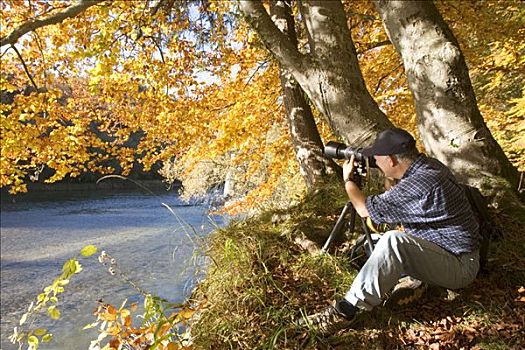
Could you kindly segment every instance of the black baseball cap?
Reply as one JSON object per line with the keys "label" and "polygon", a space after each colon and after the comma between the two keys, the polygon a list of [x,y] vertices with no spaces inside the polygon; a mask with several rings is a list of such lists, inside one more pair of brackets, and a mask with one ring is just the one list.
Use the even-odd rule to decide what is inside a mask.
{"label": "black baseball cap", "polygon": [[364,148],[363,147],[362,154],[367,157],[377,155],[389,155],[405,153],[415,147],[416,142],[412,135],[404,129],[396,128],[392,128],[383,131],[378,134],[372,146]]}

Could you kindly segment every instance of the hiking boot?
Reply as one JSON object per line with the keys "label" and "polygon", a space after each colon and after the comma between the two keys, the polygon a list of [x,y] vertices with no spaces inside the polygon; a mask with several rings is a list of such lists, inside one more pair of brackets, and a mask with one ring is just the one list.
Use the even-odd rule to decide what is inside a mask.
{"label": "hiking boot", "polygon": [[330,335],[335,333],[340,330],[348,328],[351,326],[355,318],[355,313],[350,318],[346,315],[338,311],[335,306],[331,305],[327,307],[327,308],[320,312],[315,314],[303,317],[299,320],[298,325],[301,327],[308,327],[323,335]]}
{"label": "hiking boot", "polygon": [[393,289],[389,298],[385,301],[385,306],[389,307],[404,306],[408,305],[412,303],[421,298],[425,291],[427,287],[427,285],[421,281],[420,281],[409,276],[401,278]]}

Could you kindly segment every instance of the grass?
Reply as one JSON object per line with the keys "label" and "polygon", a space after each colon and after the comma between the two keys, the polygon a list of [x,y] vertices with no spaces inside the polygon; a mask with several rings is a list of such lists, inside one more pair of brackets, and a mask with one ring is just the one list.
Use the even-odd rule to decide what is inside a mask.
{"label": "grass", "polygon": [[326,255],[312,256],[294,241],[299,237],[307,237],[322,245],[333,226],[345,199],[331,196],[338,190],[328,189],[310,196],[298,205],[288,210],[269,210],[251,219],[231,223],[228,227],[216,231],[211,237],[208,254],[212,261],[205,280],[199,285],[193,296],[197,301],[207,300],[207,306],[193,322],[192,327],[195,348],[202,349],[434,349],[517,349],[525,347],[523,332],[525,328],[525,291],[519,290],[525,282],[525,248],[522,233],[523,221],[500,214],[497,219],[504,232],[504,238],[492,244],[488,269],[469,287],[452,294],[443,289],[433,288],[417,304],[397,310],[380,307],[369,313],[361,313],[355,328],[330,337],[322,337],[311,331],[298,328],[293,323],[299,316],[323,309],[331,300],[341,297],[348,289],[357,271],[340,249]]}

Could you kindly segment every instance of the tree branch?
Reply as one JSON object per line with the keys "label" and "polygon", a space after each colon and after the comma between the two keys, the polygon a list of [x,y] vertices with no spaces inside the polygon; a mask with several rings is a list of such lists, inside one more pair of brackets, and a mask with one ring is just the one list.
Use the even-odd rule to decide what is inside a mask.
{"label": "tree branch", "polygon": [[261,68],[262,68],[270,62],[269,59],[263,61],[258,64],[256,69],[255,70],[250,76],[247,80],[245,84],[245,87],[247,87],[253,78]]}
{"label": "tree branch", "polygon": [[151,11],[150,15],[152,16],[150,17],[154,17],[162,5],[163,5],[164,1],[165,0],[159,0],[157,4]]}
{"label": "tree branch", "polygon": [[358,55],[363,54],[368,51],[376,48],[385,46],[390,45],[392,45],[391,41],[387,39],[382,41],[369,43],[363,45],[363,49],[361,50],[357,50],[357,53]]}
{"label": "tree branch", "polygon": [[47,72],[48,66],[47,68],[47,63],[43,50],[39,34],[35,31],[34,30],[33,34],[36,39],[35,41],[36,41],[39,51],[41,55],[44,66],[44,71],[43,69],[44,75],[44,84],[47,85],[47,79],[48,75]]}
{"label": "tree branch", "polygon": [[7,36],[0,38],[0,47],[6,45],[14,45],[18,40],[22,36],[29,32],[42,27],[59,23],[65,20],[65,19],[74,17],[88,8],[106,0],[80,0],[78,4],[69,7],[64,11],[56,13],[45,18],[28,21],[16,28]]}
{"label": "tree branch", "polygon": [[394,68],[378,79],[374,92],[375,93],[377,93],[384,79],[385,79],[397,70],[402,67],[403,67],[403,64],[401,63]]}
{"label": "tree branch", "polygon": [[261,1],[243,0],[238,1],[240,10],[250,24],[256,31],[266,46],[279,61],[286,67],[301,71],[301,67],[305,64],[305,56],[301,54],[291,42],[275,25],[265,9]]}
{"label": "tree branch", "polygon": [[31,75],[27,67],[23,58],[17,48],[13,45],[11,45],[12,49],[14,50],[21,61],[22,64],[25,72],[35,89],[38,91],[38,87]]}

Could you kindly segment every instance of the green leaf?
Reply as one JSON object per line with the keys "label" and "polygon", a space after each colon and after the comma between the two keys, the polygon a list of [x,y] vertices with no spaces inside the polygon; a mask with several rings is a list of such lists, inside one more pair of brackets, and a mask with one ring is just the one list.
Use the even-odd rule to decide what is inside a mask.
{"label": "green leaf", "polygon": [[42,337],[42,342],[46,343],[52,340],[53,335],[50,333],[46,334]]}
{"label": "green leaf", "polygon": [[68,279],[71,275],[81,272],[82,270],[81,264],[74,258],[67,260],[66,262],[63,266],[63,270],[62,279],[64,280]]}
{"label": "green leaf", "polygon": [[97,252],[97,248],[93,245],[87,245],[81,249],[80,254],[85,257],[88,257],[96,253]]}
{"label": "green leaf", "polygon": [[75,272],[75,266],[76,268],[75,262],[74,264],[75,259],[70,259],[66,261],[63,266],[63,273],[67,276],[69,276]]}

